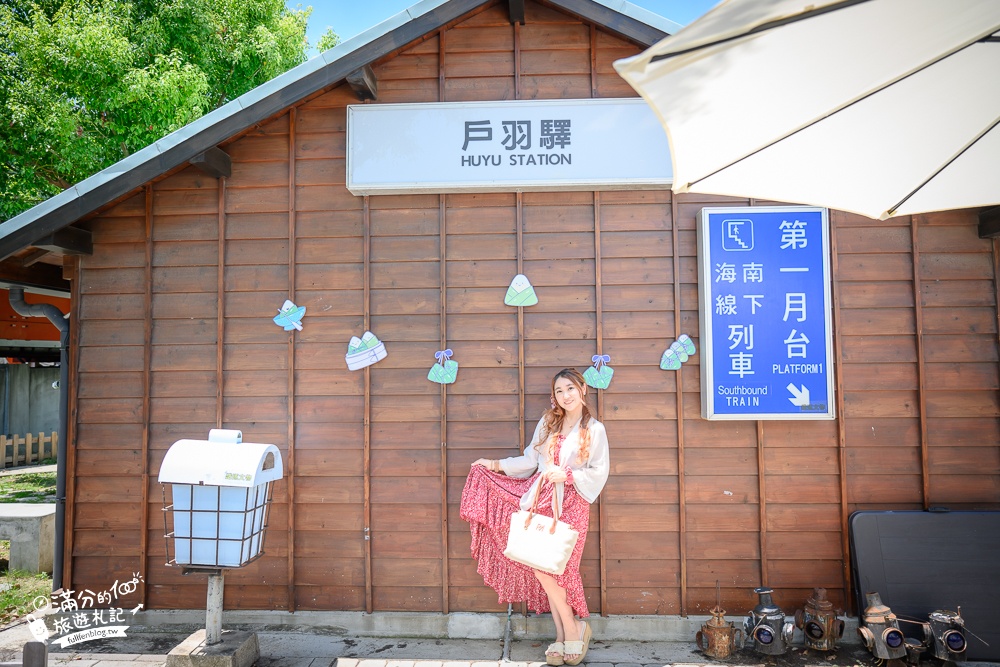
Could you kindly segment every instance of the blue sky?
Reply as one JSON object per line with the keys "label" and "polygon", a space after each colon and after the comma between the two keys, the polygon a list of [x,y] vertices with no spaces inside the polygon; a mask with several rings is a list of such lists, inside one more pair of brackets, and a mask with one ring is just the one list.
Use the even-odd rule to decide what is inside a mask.
{"label": "blue sky", "polygon": [[[307,35],[310,45],[314,46],[327,27],[331,26],[343,42],[397,13],[415,4],[418,0],[319,0],[300,2],[288,0],[288,6],[293,8],[311,6],[313,10],[308,26]],[[719,0],[629,0],[634,4],[653,12],[682,25],[686,25],[703,14],[716,4]],[[314,48],[309,55],[317,55]]]}

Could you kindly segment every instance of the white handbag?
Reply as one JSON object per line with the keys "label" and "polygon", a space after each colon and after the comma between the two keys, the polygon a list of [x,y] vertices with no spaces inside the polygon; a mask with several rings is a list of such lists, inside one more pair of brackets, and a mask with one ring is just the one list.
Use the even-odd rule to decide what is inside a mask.
{"label": "white handbag", "polygon": [[568,524],[559,520],[560,512],[556,490],[553,490],[553,518],[536,514],[541,485],[545,481],[540,479],[531,510],[514,512],[511,517],[510,530],[504,554],[509,559],[537,570],[558,576],[563,574],[578,539],[578,532]]}

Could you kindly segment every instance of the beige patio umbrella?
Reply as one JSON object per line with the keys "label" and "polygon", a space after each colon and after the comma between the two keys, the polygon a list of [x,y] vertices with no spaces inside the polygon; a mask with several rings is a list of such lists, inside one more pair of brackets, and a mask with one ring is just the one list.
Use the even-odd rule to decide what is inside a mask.
{"label": "beige patio umbrella", "polygon": [[615,62],[616,70],[651,104],[669,134],[676,192],[701,192],[818,205],[880,218],[923,212],[1000,204],[1000,0],[727,0],[679,32],[634,57]]}

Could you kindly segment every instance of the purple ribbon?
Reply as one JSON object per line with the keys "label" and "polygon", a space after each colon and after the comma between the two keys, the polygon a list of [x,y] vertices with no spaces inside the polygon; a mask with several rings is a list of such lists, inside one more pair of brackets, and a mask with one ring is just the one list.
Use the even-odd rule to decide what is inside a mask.
{"label": "purple ribbon", "polygon": [[606,364],[610,362],[610,355],[594,355],[592,358],[595,368],[600,369],[602,364]]}
{"label": "purple ribbon", "polygon": [[444,366],[446,361],[453,355],[453,350],[449,349],[439,351],[435,352],[435,358]]}

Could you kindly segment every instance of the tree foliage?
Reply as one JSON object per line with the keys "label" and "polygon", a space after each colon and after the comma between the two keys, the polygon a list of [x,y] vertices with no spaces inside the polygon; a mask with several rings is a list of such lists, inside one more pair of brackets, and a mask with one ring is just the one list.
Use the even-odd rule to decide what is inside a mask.
{"label": "tree foliage", "polygon": [[340,36],[334,31],[332,27],[327,27],[326,31],[319,37],[317,44],[317,50],[321,53],[333,48],[340,43]]}
{"label": "tree foliage", "polygon": [[289,10],[283,0],[0,0],[0,219],[9,218],[140,149],[305,60],[308,45],[304,34],[310,10]]}

